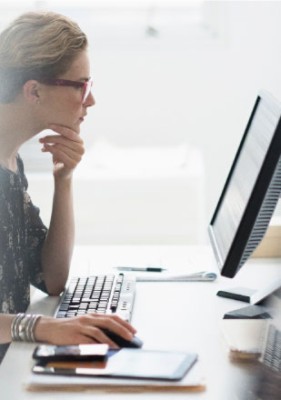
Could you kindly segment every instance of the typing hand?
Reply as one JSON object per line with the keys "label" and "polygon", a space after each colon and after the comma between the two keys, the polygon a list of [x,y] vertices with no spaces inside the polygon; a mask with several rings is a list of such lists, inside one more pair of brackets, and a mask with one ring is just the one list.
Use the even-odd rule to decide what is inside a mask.
{"label": "typing hand", "polygon": [[36,326],[35,331],[36,340],[51,344],[60,345],[89,344],[87,343],[103,343],[107,344],[112,348],[118,348],[115,342],[108,337],[104,331],[105,330],[111,331],[127,340],[132,340],[136,330],[127,322],[116,315],[87,314],[82,316],[70,318],[59,318],[41,317]]}

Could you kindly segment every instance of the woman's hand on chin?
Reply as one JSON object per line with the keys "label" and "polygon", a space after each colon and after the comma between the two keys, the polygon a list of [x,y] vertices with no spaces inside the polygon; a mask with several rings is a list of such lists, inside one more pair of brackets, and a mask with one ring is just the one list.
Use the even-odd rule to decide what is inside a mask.
{"label": "woman's hand on chin", "polygon": [[74,170],[81,160],[83,155],[85,151],[84,147],[84,143],[79,134],[72,129],[64,126],[52,124],[49,128],[53,130],[56,134],[52,135],[48,135],[39,139],[40,143],[43,145],[42,150],[44,152],[48,152],[52,154],[53,161],[54,167],[54,176],[58,178],[67,178],[71,177]]}

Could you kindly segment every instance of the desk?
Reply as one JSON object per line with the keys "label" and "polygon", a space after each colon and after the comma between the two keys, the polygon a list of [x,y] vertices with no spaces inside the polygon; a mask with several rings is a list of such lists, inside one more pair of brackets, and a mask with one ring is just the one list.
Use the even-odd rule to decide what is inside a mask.
{"label": "desk", "polygon": [[[50,393],[33,393],[25,391],[23,386],[30,372],[32,361],[31,356],[34,345],[23,343],[13,343],[7,353],[0,368],[1,398],[8,400],[54,399],[83,400],[93,399],[120,400],[135,398],[156,399],[173,399],[180,398],[218,400],[230,400],[243,398],[237,392],[246,387],[254,372],[254,368],[247,365],[230,363],[227,350],[224,345],[221,335],[219,324],[224,313],[237,308],[242,307],[246,304],[233,300],[220,298],[215,293],[233,280],[220,277],[214,282],[147,283],[141,282],[137,283],[137,292],[132,323],[138,330],[138,335],[144,340],[145,348],[156,349],[164,349],[187,350],[198,353],[206,378],[207,391],[198,393],[135,393],[105,393],[101,392],[67,393],[54,392]],[[200,269],[209,269],[212,262],[212,255],[209,247],[164,246],[101,246],[87,247],[76,247],[73,259],[71,273],[85,274],[110,270],[113,266],[130,264],[147,265],[160,263],[170,268],[182,266],[188,271],[190,263],[200,263]],[[33,295],[30,311],[52,314],[58,302],[58,297],[49,298],[37,290]],[[245,280],[254,271],[253,275],[270,275],[268,271],[278,272],[279,261],[270,260],[266,263],[256,259],[243,269]]]}

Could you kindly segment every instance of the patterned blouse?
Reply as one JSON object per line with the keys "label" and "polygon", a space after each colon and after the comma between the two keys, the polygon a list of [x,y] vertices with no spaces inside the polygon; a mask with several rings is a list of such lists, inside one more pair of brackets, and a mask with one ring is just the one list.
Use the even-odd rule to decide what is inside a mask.
{"label": "patterned blouse", "polygon": [[[41,249],[47,233],[47,229],[44,225],[39,215],[39,209],[33,205],[29,196],[26,192],[28,185],[24,172],[23,162],[18,155],[17,161],[18,169],[17,174],[0,166],[0,313],[12,313],[25,312],[30,302],[30,284],[46,292],[41,266]],[[6,345],[0,345],[0,364],[8,346]]]}

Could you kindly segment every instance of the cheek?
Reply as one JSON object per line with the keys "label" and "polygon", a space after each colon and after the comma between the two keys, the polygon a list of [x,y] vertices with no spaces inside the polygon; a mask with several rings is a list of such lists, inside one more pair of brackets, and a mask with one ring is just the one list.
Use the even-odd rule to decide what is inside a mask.
{"label": "cheek", "polygon": [[65,97],[62,101],[60,105],[60,109],[65,111],[67,114],[67,112],[70,113],[77,114],[81,113],[82,105],[82,103],[79,94],[75,93],[73,94]]}
{"label": "cheek", "polygon": [[62,97],[62,95],[60,98],[56,99],[55,98],[53,102],[50,102],[50,107],[54,113],[58,114],[67,115],[70,117],[75,115],[81,113],[81,103],[78,99],[74,97],[66,96]]}
{"label": "cheek", "polygon": [[42,119],[46,125],[52,124],[52,123],[69,126],[70,127],[75,127],[79,121],[81,114],[79,111],[80,106],[68,101],[67,104],[60,101],[61,102],[55,102],[47,107],[45,107],[43,112]]}

